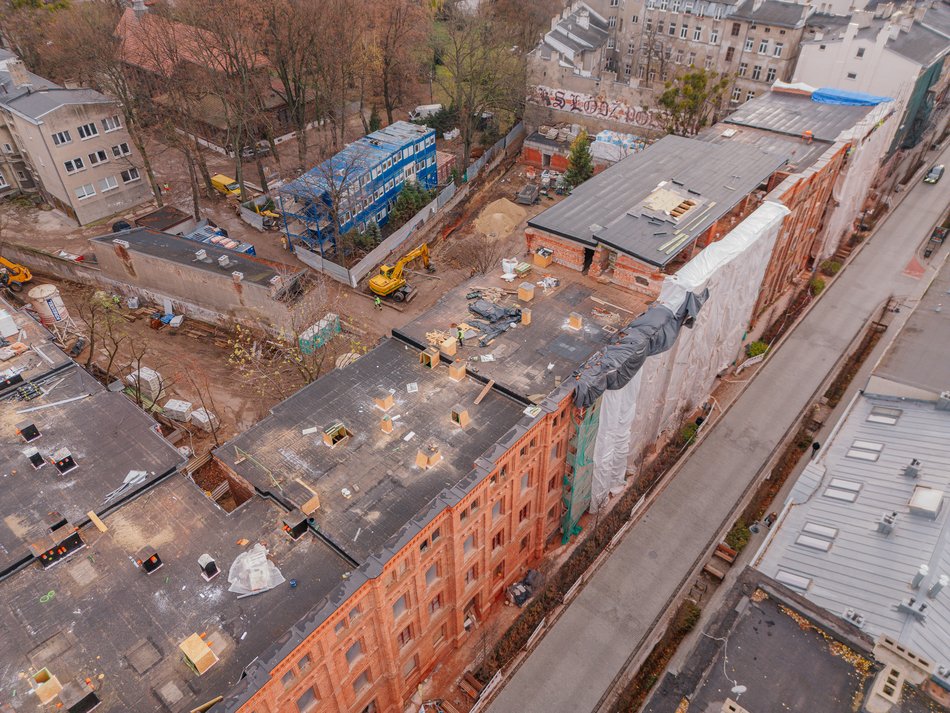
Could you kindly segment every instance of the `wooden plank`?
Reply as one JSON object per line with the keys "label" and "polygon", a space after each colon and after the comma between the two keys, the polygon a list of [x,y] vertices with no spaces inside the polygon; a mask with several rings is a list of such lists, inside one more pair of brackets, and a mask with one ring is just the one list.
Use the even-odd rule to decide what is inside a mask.
{"label": "wooden plank", "polygon": [[484,387],[474,401],[474,405],[478,405],[488,393],[494,385],[495,383],[494,379],[491,379]]}
{"label": "wooden plank", "polygon": [[619,306],[611,303],[599,298],[592,296],[591,299],[595,302],[602,305],[607,306],[626,312],[630,314],[638,314],[633,311]]}
{"label": "wooden plank", "polygon": [[109,529],[98,516],[93,511],[89,511],[87,514],[90,520],[96,527],[100,532],[105,532]]}

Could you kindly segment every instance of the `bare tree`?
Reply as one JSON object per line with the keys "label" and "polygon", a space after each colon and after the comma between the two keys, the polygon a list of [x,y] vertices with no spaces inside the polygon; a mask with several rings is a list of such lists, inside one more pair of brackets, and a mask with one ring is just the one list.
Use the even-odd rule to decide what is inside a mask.
{"label": "bare tree", "polygon": [[479,233],[475,233],[470,236],[459,240],[454,240],[446,251],[446,258],[462,269],[469,269],[472,276],[486,274],[491,271],[497,269],[501,259],[504,255],[504,247],[501,240]]}
{"label": "bare tree", "polygon": [[483,114],[503,110],[517,110],[523,102],[524,94],[519,88],[519,77],[523,77],[522,58],[512,50],[505,27],[484,10],[470,12],[456,8],[449,11],[443,26],[444,32],[437,43],[445,72],[437,74],[437,81],[451,98],[454,107],[458,113],[458,123],[463,144],[462,169],[468,166],[474,138]]}
{"label": "bare tree", "polygon": [[431,32],[431,15],[426,6],[414,0],[375,0],[368,15],[371,21],[371,69],[382,97],[388,124],[393,122],[393,111],[403,100],[411,83],[419,77],[428,58],[427,40]]}

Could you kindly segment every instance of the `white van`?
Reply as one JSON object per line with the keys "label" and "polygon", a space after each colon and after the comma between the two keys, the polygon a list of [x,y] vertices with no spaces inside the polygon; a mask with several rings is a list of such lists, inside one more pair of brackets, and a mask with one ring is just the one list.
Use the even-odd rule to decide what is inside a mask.
{"label": "white van", "polygon": [[431,117],[437,113],[443,108],[442,104],[431,104],[427,105],[419,105],[408,114],[411,121],[415,121]]}

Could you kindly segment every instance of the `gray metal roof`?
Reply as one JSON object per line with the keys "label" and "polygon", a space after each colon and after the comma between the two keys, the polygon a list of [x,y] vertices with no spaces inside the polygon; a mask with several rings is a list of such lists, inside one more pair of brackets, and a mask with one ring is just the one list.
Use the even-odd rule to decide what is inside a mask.
{"label": "gray metal roof", "polygon": [[[793,492],[794,500],[774,530],[766,550],[757,567],[767,575],[789,584],[788,575],[804,577],[802,595],[840,617],[849,607],[865,617],[864,629],[871,635],[888,634],[913,651],[940,665],[950,665],[950,587],[931,600],[925,593],[941,574],[950,574],[950,510],[946,495],[950,493],[950,411],[937,411],[933,403],[887,399],[861,395],[844,418],[832,442],[826,445],[820,460],[812,466],[811,479],[817,466],[823,471],[820,483],[809,495],[808,488]],[[920,485],[944,492],[943,506],[935,519],[910,512],[909,501]],[[929,605],[925,622],[897,610],[898,603],[912,596]],[[867,420],[875,406],[901,409],[895,425]],[[883,513],[898,512],[894,531],[886,536],[875,528]],[[921,564],[928,564],[930,571],[918,590],[911,590],[911,581]],[[901,474],[914,457],[922,462],[918,478]],[[880,446],[877,461],[847,455],[854,445],[863,448],[855,453],[866,458]],[[829,550],[815,549],[816,542],[830,542]],[[853,502],[840,498],[847,493],[857,494]]]}
{"label": "gray metal roof", "polygon": [[950,341],[950,265],[946,263],[937,275],[904,327],[899,338],[890,347],[874,370],[874,376],[908,386],[935,393],[950,390],[950,361],[947,357],[947,346]]}
{"label": "gray metal roof", "polygon": [[746,0],[735,12],[731,17],[735,19],[741,19],[763,25],[780,26],[793,28],[803,26],[806,19],[811,9],[811,5],[791,2],[784,2],[780,0],[765,0],[755,8],[755,0]]}
{"label": "gray metal roof", "polygon": [[[638,153],[624,159],[576,188],[569,197],[530,220],[529,225],[590,246],[602,243],[650,264],[662,266],[672,261],[714,222],[728,212],[786,162],[786,157],[767,153],[751,146],[715,144],[697,139],[669,135]],[[679,225],[670,219],[660,219],[655,212],[644,212],[643,202],[661,186],[701,203]],[[668,247],[675,240],[675,248]]]}
{"label": "gray metal roof", "polygon": [[78,89],[54,88],[22,93],[10,99],[0,99],[2,103],[22,114],[33,119],[38,119],[63,106],[85,104],[114,104],[114,100],[92,89]]}
{"label": "gray metal roof", "polygon": [[[560,51],[560,49],[555,43],[561,44],[578,53],[598,48],[605,44],[608,36],[607,22],[587,5],[582,3],[579,8],[565,18],[561,19],[551,31],[545,35],[545,42],[554,49]],[[583,25],[579,16],[584,13],[588,16]]]}
{"label": "gray metal roof", "polygon": [[726,123],[752,127],[787,135],[800,139],[805,131],[810,131],[815,141],[833,142],[846,130],[851,128],[873,110],[874,106],[854,106],[819,103],[806,96],[785,92],[769,91],[744,104],[725,119]]}
{"label": "gray metal roof", "polygon": [[789,160],[787,170],[800,171],[811,165],[829,149],[829,144],[822,141],[805,142],[799,138],[795,138],[771,131],[757,128],[730,124],[720,122],[704,130],[697,137],[704,141],[721,144],[743,144],[753,146],[767,153],[784,156]]}
{"label": "gray metal roof", "polygon": [[950,44],[946,37],[933,30],[915,22],[908,31],[901,31],[898,37],[889,41],[887,47],[897,53],[920,64],[924,67],[929,67],[941,57],[945,55],[950,48]]}

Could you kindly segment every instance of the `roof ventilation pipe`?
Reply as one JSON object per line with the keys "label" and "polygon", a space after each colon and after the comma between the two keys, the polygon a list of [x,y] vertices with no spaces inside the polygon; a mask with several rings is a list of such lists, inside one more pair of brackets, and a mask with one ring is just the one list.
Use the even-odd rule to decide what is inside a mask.
{"label": "roof ventilation pipe", "polygon": [[932,599],[936,597],[944,587],[950,584],[950,576],[942,573],[939,578],[930,588],[927,593],[928,597]]}
{"label": "roof ventilation pipe", "polygon": [[928,575],[929,571],[929,567],[925,564],[921,564],[917,572],[913,577],[911,585],[913,589],[918,589],[920,586],[924,578]]}

